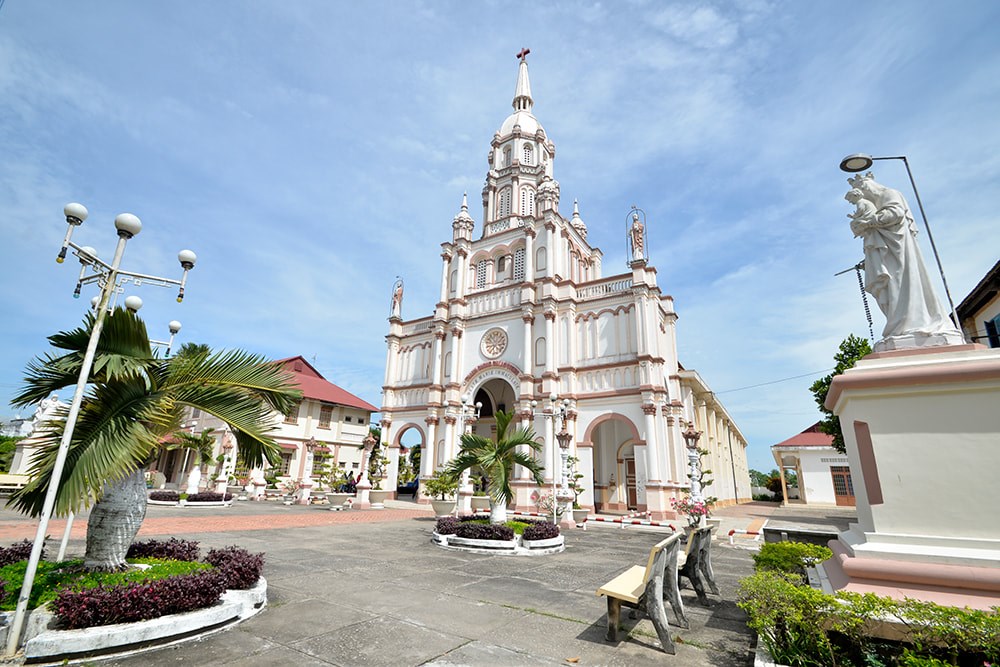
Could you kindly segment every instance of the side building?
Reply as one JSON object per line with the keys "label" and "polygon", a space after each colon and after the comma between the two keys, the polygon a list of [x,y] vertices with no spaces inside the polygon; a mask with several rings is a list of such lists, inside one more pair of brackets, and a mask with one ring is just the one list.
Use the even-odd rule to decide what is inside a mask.
{"label": "side building", "polygon": [[[356,478],[363,472],[365,454],[363,442],[369,432],[372,414],[378,411],[376,407],[327,380],[303,357],[298,356],[276,361],[292,373],[303,394],[301,402],[286,415],[275,415],[278,428],[272,435],[282,450],[281,462],[267,471],[261,469],[251,470],[235,457],[235,437],[227,425],[211,415],[189,409],[181,430],[196,436],[211,429],[215,439],[214,460],[208,467],[216,478],[201,480],[200,486],[223,488],[226,482],[263,489],[265,472],[283,482],[294,482],[304,490],[314,487],[313,472],[323,465],[341,466]],[[192,453],[182,448],[163,452],[151,468],[158,473],[159,485],[185,490],[196,466]],[[300,492],[300,500],[306,500],[309,494]]]}
{"label": "side building", "polygon": [[[427,478],[457,454],[461,434],[468,430],[492,438],[497,411],[514,412],[518,424],[538,433],[548,489],[562,478],[561,449],[577,460],[584,490],[579,503],[596,511],[647,511],[656,519],[675,517],[670,501],[689,488],[689,443],[708,450],[704,466],[713,469],[714,484],[705,490],[724,505],[751,499],[745,439],[730,415],[695,371],[681,367],[677,359],[675,302],[657,285],[657,273],[647,254],[642,211],[634,210],[628,272],[604,277],[601,250],[587,242],[588,229],[575,202],[569,219],[560,213],[560,185],[554,178],[555,145],[534,115],[526,60],[521,56],[512,110],[490,142],[486,183],[482,193],[483,223],[477,232],[466,197],[452,223],[453,237],[442,245],[440,297],[431,317],[405,321],[402,317],[402,285],[395,287],[389,325],[382,411],[382,438],[388,446],[392,481],[402,440],[422,442],[421,479]],[[516,509],[535,509],[540,490],[521,469],[515,470]],[[472,489],[463,488],[463,508]]]}

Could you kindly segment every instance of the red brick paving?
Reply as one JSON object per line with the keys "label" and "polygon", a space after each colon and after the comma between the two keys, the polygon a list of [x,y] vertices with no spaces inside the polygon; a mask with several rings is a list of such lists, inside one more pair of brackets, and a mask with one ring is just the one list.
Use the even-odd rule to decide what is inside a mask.
{"label": "red brick paving", "polygon": [[[425,511],[386,509],[378,511],[349,510],[337,512],[321,511],[280,515],[243,515],[231,516],[209,515],[194,517],[148,517],[143,521],[138,537],[197,533],[266,530],[282,528],[295,528],[357,523],[387,522],[429,516]],[[38,524],[33,521],[0,521],[0,542],[34,539]],[[49,521],[48,532],[52,539],[61,539],[66,523],[64,519]],[[76,520],[71,528],[71,539],[83,539],[86,535],[86,520]]]}

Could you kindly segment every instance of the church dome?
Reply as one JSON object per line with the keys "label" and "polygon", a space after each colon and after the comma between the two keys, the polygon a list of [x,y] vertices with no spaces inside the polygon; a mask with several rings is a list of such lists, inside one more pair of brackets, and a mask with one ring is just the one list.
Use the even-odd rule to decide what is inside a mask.
{"label": "church dome", "polygon": [[498,133],[504,137],[510,135],[514,130],[515,126],[519,125],[522,135],[529,136],[535,135],[538,130],[543,129],[541,125],[535,117],[528,111],[522,109],[511,114],[503,123]]}

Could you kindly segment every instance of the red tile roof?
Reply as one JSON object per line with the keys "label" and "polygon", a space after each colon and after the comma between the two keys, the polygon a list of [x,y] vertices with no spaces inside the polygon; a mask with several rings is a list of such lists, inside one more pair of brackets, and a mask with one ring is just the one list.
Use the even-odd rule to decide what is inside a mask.
{"label": "red tile roof", "polygon": [[378,408],[325,379],[322,375],[301,356],[297,356],[280,360],[276,363],[281,364],[294,375],[305,398],[354,408],[370,412],[379,412]]}
{"label": "red tile roof", "polygon": [[832,436],[819,431],[819,421],[800,433],[784,441],[772,446],[773,447],[791,447],[832,446],[833,440]]}

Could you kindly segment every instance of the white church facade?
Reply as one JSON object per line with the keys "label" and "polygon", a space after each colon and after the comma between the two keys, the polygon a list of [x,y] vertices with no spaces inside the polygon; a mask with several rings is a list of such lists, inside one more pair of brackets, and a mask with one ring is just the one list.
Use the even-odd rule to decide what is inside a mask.
{"label": "white church facade", "polygon": [[[609,276],[602,274],[602,252],[587,242],[587,229],[576,206],[568,219],[560,213],[560,186],[554,178],[555,146],[533,114],[527,64],[521,54],[512,111],[492,139],[486,183],[482,193],[482,225],[475,224],[465,198],[452,223],[453,238],[442,244],[440,297],[432,316],[406,321],[401,318],[402,285],[393,292],[382,408],[382,439],[389,446],[391,478],[404,434],[416,429],[422,442],[421,479],[425,479],[457,454],[462,430],[495,436],[494,414],[499,411],[515,412],[517,425],[533,427],[543,446],[540,458],[551,485],[553,470],[560,471],[560,444],[578,461],[577,470],[583,475],[580,505],[598,511],[648,511],[656,520],[675,517],[669,500],[688,489],[689,456],[682,433],[692,427],[702,434],[697,446],[709,450],[703,465],[713,471],[714,483],[705,490],[722,505],[751,500],[745,439],[725,409],[698,375],[677,362],[675,303],[657,284],[657,273],[645,254],[644,224],[637,209],[633,218],[630,272]],[[515,472],[516,509],[533,510],[540,491],[524,470]]]}

